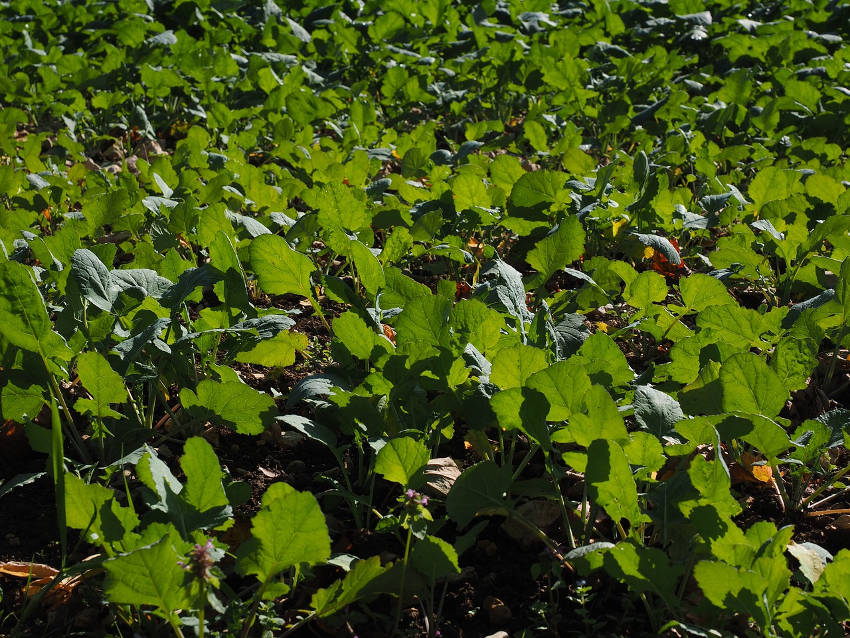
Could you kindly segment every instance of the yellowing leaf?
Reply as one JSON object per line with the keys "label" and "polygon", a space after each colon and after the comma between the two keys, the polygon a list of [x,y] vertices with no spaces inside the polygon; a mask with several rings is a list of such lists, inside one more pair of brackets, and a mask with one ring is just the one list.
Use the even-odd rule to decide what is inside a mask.
{"label": "yellowing leaf", "polygon": [[624,219],[620,219],[612,222],[612,237],[616,237],[622,227],[628,224],[628,220]]}

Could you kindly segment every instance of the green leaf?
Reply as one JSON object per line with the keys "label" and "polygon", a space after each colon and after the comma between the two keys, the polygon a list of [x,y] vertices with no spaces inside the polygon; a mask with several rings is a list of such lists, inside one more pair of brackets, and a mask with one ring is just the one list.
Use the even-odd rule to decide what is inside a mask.
{"label": "green leaf", "polygon": [[677,602],[676,591],[684,569],[682,565],[673,563],[664,551],[656,548],[637,545],[632,539],[619,543],[604,554],[604,564],[606,571],[619,581],[626,583],[632,592],[653,592],[672,608]]}
{"label": "green leaf", "polygon": [[405,487],[418,487],[423,478],[422,471],[430,458],[430,454],[426,445],[422,442],[409,437],[401,437],[389,441],[380,449],[375,462],[375,471],[386,479],[400,484]]}
{"label": "green leaf", "polygon": [[358,241],[350,243],[351,257],[354,263],[357,273],[364,288],[373,297],[385,284],[385,277],[381,264],[369,248],[364,244]]}
{"label": "green leaf", "polygon": [[296,332],[290,332],[284,330],[269,338],[262,339],[252,349],[238,352],[234,359],[239,362],[251,363],[268,367],[274,367],[285,368],[294,364],[296,351],[306,353],[308,348],[308,339],[306,335]]}
{"label": "green leaf", "polygon": [[477,207],[490,207],[490,197],[488,193],[487,188],[480,177],[472,174],[459,174],[452,182],[452,190],[456,210],[461,211]]}
{"label": "green leaf", "polygon": [[153,605],[162,613],[169,615],[179,609],[192,607],[191,591],[187,584],[188,574],[178,563],[182,556],[175,548],[171,536],[167,536],[152,545],[106,560],[103,565],[106,572],[104,588],[107,599],[112,603],[136,605]]}
{"label": "green leaf", "polygon": [[207,263],[198,268],[188,268],[178,274],[176,283],[170,286],[160,297],[160,303],[174,312],[178,311],[181,304],[195,294],[195,290],[213,284],[221,279],[221,273]]}
{"label": "green leaf", "polygon": [[239,547],[237,566],[242,574],[256,574],[262,583],[267,583],[283,570],[302,563],[315,564],[325,561],[330,555],[330,540],[325,519],[314,496],[308,492],[300,492],[282,481],[271,484],[263,496],[261,510],[252,518],[252,538]]}
{"label": "green leaf", "polygon": [[603,332],[597,332],[588,337],[579,348],[578,353],[585,363],[587,373],[592,383],[603,385],[609,388],[626,384],[634,378],[634,373],[630,368],[623,353],[612,338]]}
{"label": "green leaf", "polygon": [[[741,438],[755,447],[768,459],[774,460],[793,445],[787,433],[783,427],[771,419],[760,414],[747,414],[737,413],[724,419],[718,426],[718,430],[723,434],[725,428],[731,427],[735,433],[735,438]],[[732,436],[723,436],[724,441]]]}
{"label": "green leaf", "polygon": [[[700,528],[696,517],[693,513],[696,508],[708,505],[725,521],[741,512],[741,507],[730,491],[731,484],[729,470],[722,458],[709,461],[698,455],[691,460],[687,473],[692,486],[700,495],[698,499],[680,502],[678,506],[682,512],[696,522],[703,536],[710,539],[721,536],[725,533],[725,529],[717,528],[708,532],[709,528],[704,527]],[[718,435],[714,432],[715,442]]]}
{"label": "green leaf", "polygon": [[10,380],[0,390],[0,414],[3,420],[9,420],[21,423],[36,417],[45,403],[45,388],[39,384],[19,386]]}
{"label": "green leaf", "polygon": [[639,274],[627,287],[624,297],[625,301],[636,308],[643,309],[647,309],[655,302],[661,302],[667,297],[667,285],[664,277],[653,271],[644,271]]}
{"label": "green leaf", "polygon": [[167,503],[171,494],[178,494],[182,491],[183,486],[172,473],[166,464],[161,460],[153,449],[146,445],[145,448],[146,452],[139,460],[136,466],[136,472],[139,479],[146,487],[153,491],[162,503]]}
{"label": "green leaf", "polygon": [[180,391],[181,406],[195,418],[201,420],[208,420],[230,428],[241,434],[260,434],[277,414],[274,401],[270,396],[238,381],[221,382],[207,379],[200,382],[195,391],[185,388]]}
{"label": "green leaf", "polygon": [[262,235],[253,239],[250,246],[250,257],[251,267],[255,272],[264,291],[270,294],[281,295],[290,293],[312,298],[312,291],[310,276],[315,269],[313,263],[307,256],[292,249],[284,239],[276,235]]}
{"label": "green leaf", "polygon": [[582,412],[570,414],[568,427],[554,432],[552,436],[553,441],[568,443],[573,442],[583,447],[588,447],[595,439],[602,439],[625,442],[629,440],[629,435],[626,429],[622,415],[618,410],[615,402],[604,387],[596,385],[591,385],[584,395],[584,408]]}
{"label": "green leaf", "polygon": [[98,308],[111,313],[114,300],[114,296],[110,290],[110,271],[91,250],[85,249],[79,249],[74,252],[71,258],[71,275],[76,281],[83,297]]}
{"label": "green leaf", "polygon": [[623,448],[630,465],[640,467],[649,472],[659,471],[666,461],[661,443],[658,438],[646,432],[637,431],[631,433],[628,442],[624,444]]}
{"label": "green leaf", "polygon": [[358,560],[344,578],[333,583],[330,587],[318,590],[312,595],[311,606],[318,617],[325,617],[330,616],[340,611],[357,600],[369,584],[390,569],[392,565],[382,566],[379,556],[373,556],[367,559]]}
{"label": "green leaf", "polygon": [[799,339],[788,336],[781,339],[775,348],[769,364],[771,369],[776,372],[788,392],[805,388],[811,375],[817,364],[818,342],[813,339]]}
{"label": "green leaf", "polygon": [[120,506],[113,491],[109,488],[95,483],[88,484],[73,474],[67,472],[64,477],[66,523],[69,528],[85,530],[87,541],[98,546],[108,543],[120,543],[128,533],[138,526],[139,520],[131,508]]}
{"label": "green leaf", "polygon": [[509,506],[504,496],[512,482],[510,467],[501,468],[491,461],[484,461],[466,469],[457,479],[449,492],[446,502],[446,510],[449,516],[457,522],[460,528],[464,527],[478,514],[506,514]]}
{"label": "green leaf", "polygon": [[814,592],[829,596],[837,596],[843,599],[846,607],[850,601],[850,550],[846,549],[841,549],[835,556],[834,560],[826,566],[814,587]]}
{"label": "green leaf", "polygon": [[635,392],[634,401],[635,419],[639,426],[660,438],[668,434],[673,430],[676,423],[685,416],[678,402],[666,393],[655,389],[649,386],[639,386]]}
{"label": "green leaf", "polygon": [[800,178],[800,173],[793,170],[784,169],[774,166],[768,166],[760,171],[750,184],[748,194],[758,210],[769,201],[786,199],[793,194],[796,185]]}
{"label": "green leaf", "polygon": [[642,189],[645,185],[649,174],[649,163],[648,158],[645,152],[641,150],[634,158],[632,167],[633,169],[633,180],[638,187]]}
{"label": "green leaf", "polygon": [[425,297],[433,295],[428,287],[418,282],[403,274],[401,270],[392,266],[386,266],[384,272],[386,287],[381,294],[381,305],[386,308],[399,307],[405,307],[407,303],[419,297]]}
{"label": "green leaf", "polygon": [[120,293],[136,294],[143,297],[148,296],[159,299],[170,292],[176,292],[179,296],[179,291],[171,281],[158,275],[156,271],[146,268],[138,268],[123,270],[111,270],[110,275],[110,287],[109,292],[113,299],[117,299]]}
{"label": "green leaf", "polygon": [[323,444],[336,454],[335,449],[337,445],[337,438],[333,429],[329,427],[305,417],[293,414],[277,416],[276,420],[283,423],[301,433],[307,437]]}
{"label": "green leaf", "polygon": [[708,332],[713,340],[727,344],[731,347],[742,349],[763,346],[760,337],[763,325],[763,317],[754,310],[735,305],[726,305],[722,306],[710,306],[699,313],[697,317],[697,326]]}
{"label": "green leaf", "polygon": [[448,345],[449,335],[448,319],[451,311],[452,302],[442,297],[430,295],[417,297],[405,303],[403,312],[398,316],[395,324],[397,342],[400,346],[407,343],[417,343],[434,346],[443,345]]}
{"label": "green leaf", "polygon": [[585,477],[588,487],[588,495],[592,502],[602,507],[616,523],[626,518],[633,526],[650,520],[640,509],[635,481],[622,447],[616,442],[598,439],[588,446],[588,457]]}
{"label": "green leaf", "polygon": [[218,459],[212,447],[204,438],[195,436],[188,439],[184,446],[184,453],[180,460],[180,464],[186,477],[186,483],[180,494],[181,498],[199,512],[205,512],[212,509],[228,506],[228,502],[222,481],[225,476],[220,467]]}
{"label": "green leaf", "polygon": [[505,430],[516,429],[525,433],[542,446],[543,450],[552,450],[546,419],[549,409],[549,403],[539,391],[528,388],[515,387],[495,393],[490,400],[490,406],[497,417],[500,425]]}
{"label": "green leaf", "polygon": [[409,561],[419,573],[426,577],[427,581],[432,585],[439,580],[460,573],[457,553],[453,546],[445,541],[435,536],[428,535],[417,541],[410,553]]}
{"label": "green leaf", "polygon": [[767,584],[763,576],[753,571],[734,567],[721,562],[704,560],[697,563],[694,568],[694,578],[708,600],[715,606],[723,610],[737,611],[760,620],[764,620],[764,612],[761,605],[762,595],[767,590]]}
{"label": "green leaf", "polygon": [[585,396],[591,387],[591,382],[585,370],[582,360],[576,356],[564,361],[560,361],[537,372],[530,376],[525,384],[529,388],[536,390],[543,394],[549,402],[550,408],[547,418],[550,421],[560,421],[570,418],[573,413],[581,411]]}
{"label": "green leaf", "polygon": [[28,267],[12,261],[1,261],[0,266],[0,335],[13,345],[25,350],[42,354],[47,357],[54,357],[64,362],[71,361],[71,352],[63,338],[52,330],[53,325],[49,318],[45,304]]}
{"label": "green leaf", "polygon": [[249,298],[243,269],[233,244],[225,232],[218,230],[209,245],[210,265],[223,273],[223,280],[214,284],[214,292],[226,305],[231,313],[238,309],[248,313],[252,306]]}
{"label": "green leaf", "polygon": [[771,417],[777,416],[782,409],[788,396],[788,392],[778,375],[759,357],[751,353],[738,353],[725,360],[722,365],[719,378],[723,396],[722,406],[725,411],[738,411],[764,415]]}
{"label": "green leaf", "polygon": [[501,336],[501,332],[505,327],[505,320],[502,314],[486,305],[477,299],[461,299],[453,308],[451,312],[450,324],[453,334],[457,336],[461,343],[470,343],[483,354],[487,354],[498,345]]}
{"label": "green leaf", "polygon": [[330,184],[322,187],[317,193],[314,189],[309,196],[308,203],[317,209],[319,222],[323,228],[335,226],[351,231],[357,231],[368,227],[370,220],[365,204],[362,200],[355,196],[355,191],[351,188],[342,184]]}
{"label": "green leaf", "polygon": [[518,344],[510,347],[499,349],[493,360],[490,381],[504,390],[509,388],[522,386],[533,374],[546,368],[548,364],[545,350],[522,344]]}
{"label": "green leaf", "polygon": [[850,257],[845,257],[841,264],[839,276],[837,285],[835,289],[835,299],[842,305],[844,320],[846,322],[850,321]]}
{"label": "green leaf", "polygon": [[679,283],[680,291],[685,307],[692,311],[699,312],[712,306],[719,306],[736,303],[720,280],[713,277],[699,273],[695,273],[686,278],[682,278]]}
{"label": "green leaf", "polygon": [[537,242],[535,246],[527,255],[527,261],[542,277],[543,283],[550,278],[553,273],[579,258],[584,251],[585,233],[581,223],[576,216],[568,216],[545,237]]}
{"label": "green leaf", "polygon": [[834,205],[838,204],[840,196],[846,191],[841,182],[829,176],[822,173],[817,173],[808,177],[805,184],[806,193],[823,201]]}
{"label": "green leaf", "polygon": [[[83,385],[93,397],[91,408],[91,413],[100,418],[107,416],[115,416],[115,412],[109,408],[109,403],[124,403],[127,399],[127,392],[122,377],[112,369],[105,357],[93,350],[80,355],[77,359],[77,373]],[[82,411],[83,406],[88,406],[88,402],[82,404],[80,399],[75,404],[75,409]]]}
{"label": "green leaf", "polygon": [[379,346],[381,350],[386,351],[392,350],[391,344],[371,329],[362,318],[352,311],[347,311],[334,320],[332,325],[335,337],[357,358],[366,360],[370,359],[372,353],[375,347]]}
{"label": "green leaf", "polygon": [[513,185],[510,195],[510,205],[519,208],[536,208],[557,202],[563,191],[563,187],[567,177],[564,173],[545,170],[540,170],[523,174]]}

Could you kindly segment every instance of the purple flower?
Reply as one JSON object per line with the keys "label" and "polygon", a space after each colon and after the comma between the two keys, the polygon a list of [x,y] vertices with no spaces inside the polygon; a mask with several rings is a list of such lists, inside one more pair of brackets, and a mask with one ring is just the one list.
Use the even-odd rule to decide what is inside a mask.
{"label": "purple flower", "polygon": [[190,552],[186,561],[178,561],[178,565],[198,578],[206,581],[210,581],[212,576],[210,571],[217,560],[213,556],[214,546],[211,538],[204,545],[196,544]]}

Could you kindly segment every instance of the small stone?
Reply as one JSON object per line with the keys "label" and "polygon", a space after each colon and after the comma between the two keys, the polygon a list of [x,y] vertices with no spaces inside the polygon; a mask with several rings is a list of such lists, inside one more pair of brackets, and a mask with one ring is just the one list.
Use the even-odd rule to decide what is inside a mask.
{"label": "small stone", "polygon": [[484,553],[487,557],[493,557],[499,553],[499,548],[497,544],[491,541],[486,539],[482,539],[477,542],[477,548]]}
{"label": "small stone", "polygon": [[286,473],[292,475],[298,475],[306,472],[307,468],[306,463],[301,460],[297,459],[290,462],[286,467]]}
{"label": "small stone", "polygon": [[842,514],[835,519],[831,524],[840,530],[846,530],[850,529],[850,514]]}
{"label": "small stone", "polygon": [[492,625],[502,625],[510,621],[512,617],[512,613],[509,607],[499,599],[489,595],[483,602],[482,608],[487,614],[488,621]]}
{"label": "small stone", "polygon": [[497,632],[489,635],[484,638],[509,638],[509,634],[507,632],[503,631],[499,631]]}

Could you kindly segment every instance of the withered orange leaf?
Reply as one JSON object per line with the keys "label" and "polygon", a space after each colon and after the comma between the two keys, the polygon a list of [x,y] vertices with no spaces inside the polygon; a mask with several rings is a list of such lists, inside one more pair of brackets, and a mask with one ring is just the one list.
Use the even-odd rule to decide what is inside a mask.
{"label": "withered orange leaf", "polygon": [[60,571],[48,565],[30,562],[8,561],[0,563],[0,573],[20,578],[30,578],[39,579],[46,578],[53,579]]}

